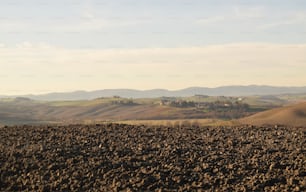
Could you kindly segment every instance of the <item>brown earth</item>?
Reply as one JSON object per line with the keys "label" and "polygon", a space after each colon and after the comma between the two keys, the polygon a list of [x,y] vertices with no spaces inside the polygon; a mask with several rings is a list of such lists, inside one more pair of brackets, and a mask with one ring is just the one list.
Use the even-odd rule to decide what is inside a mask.
{"label": "brown earth", "polygon": [[271,124],[269,125],[278,124],[290,126],[306,126],[306,103],[300,103],[290,106],[288,106],[274,109],[262,112],[257,113],[251,116],[244,118],[241,119],[240,122],[245,124],[260,125]]}
{"label": "brown earth", "polygon": [[269,127],[190,127],[140,126],[112,124],[101,125],[39,126],[17,126],[0,128],[0,191],[141,191],[279,191],[306,191],[305,128]]}

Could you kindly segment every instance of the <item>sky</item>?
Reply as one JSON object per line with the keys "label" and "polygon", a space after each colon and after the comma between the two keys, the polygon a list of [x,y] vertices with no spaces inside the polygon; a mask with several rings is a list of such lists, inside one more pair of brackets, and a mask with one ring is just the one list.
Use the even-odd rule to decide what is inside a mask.
{"label": "sky", "polygon": [[215,87],[227,85],[255,85],[294,86],[306,86],[306,0],[161,0],[26,0],[0,0],[0,95],[36,94],[52,92],[62,92],[78,90],[91,90],[125,88],[145,90],[159,88],[174,90],[193,86],[210,87]]}

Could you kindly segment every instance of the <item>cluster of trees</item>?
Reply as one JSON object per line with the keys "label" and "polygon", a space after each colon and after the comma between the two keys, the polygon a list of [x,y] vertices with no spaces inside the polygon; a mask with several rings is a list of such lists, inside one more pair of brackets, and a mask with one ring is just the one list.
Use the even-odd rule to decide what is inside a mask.
{"label": "cluster of trees", "polygon": [[204,106],[207,106],[205,107],[211,110],[215,110],[232,109],[238,109],[242,110],[249,109],[249,105],[248,104],[237,101],[233,102],[229,101],[217,101],[213,102],[210,102],[204,103]]}
{"label": "cluster of trees", "polygon": [[204,113],[205,118],[214,118],[231,119],[243,117],[247,115],[253,114],[248,104],[240,102],[241,101],[226,101],[204,102],[199,102],[180,100],[162,100],[160,105],[164,105],[174,107],[185,108],[192,107],[200,113]]}
{"label": "cluster of trees", "polygon": [[220,109],[248,109],[249,107],[249,105],[248,104],[237,101],[231,102],[233,101],[224,101],[206,102],[198,102],[182,100],[162,100],[160,105],[164,105],[168,106],[185,108],[190,107],[195,107],[201,109],[217,110]]}
{"label": "cluster of trees", "polygon": [[248,104],[236,101],[235,102],[225,101],[215,101],[217,102],[206,103],[206,107],[202,108],[197,108],[200,110],[205,110],[206,114],[209,118],[216,118],[229,119],[233,119],[243,117],[252,114],[252,113]]}
{"label": "cluster of trees", "polygon": [[192,101],[178,100],[176,101],[161,101],[161,105],[165,105],[173,107],[187,108],[188,107],[195,107],[196,105],[196,103]]}
{"label": "cluster of trees", "polygon": [[127,99],[123,100],[116,100],[112,101],[112,104],[129,105],[136,105],[136,103],[131,99]]}

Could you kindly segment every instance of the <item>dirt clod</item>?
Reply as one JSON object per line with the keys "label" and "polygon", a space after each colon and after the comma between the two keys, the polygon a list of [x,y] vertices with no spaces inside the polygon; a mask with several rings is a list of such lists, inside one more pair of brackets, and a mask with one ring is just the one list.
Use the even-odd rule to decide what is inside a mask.
{"label": "dirt clod", "polygon": [[306,141],[305,137],[306,129],[277,126],[256,127],[252,126],[230,127],[187,127],[141,126],[110,124],[97,124],[93,125],[41,126],[16,126],[0,128],[0,191],[305,191],[306,158],[305,153]]}

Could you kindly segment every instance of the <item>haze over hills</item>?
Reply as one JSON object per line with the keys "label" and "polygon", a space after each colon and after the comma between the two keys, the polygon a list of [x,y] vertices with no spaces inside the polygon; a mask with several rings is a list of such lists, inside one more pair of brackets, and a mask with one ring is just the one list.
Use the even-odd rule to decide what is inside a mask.
{"label": "haze over hills", "polygon": [[[52,93],[41,95],[5,96],[0,100],[0,124],[14,124],[54,122],[83,122],[89,120],[153,120],[176,119],[207,119],[211,118],[222,119],[226,119],[246,117],[240,121],[243,123],[259,125],[262,124],[283,124],[295,126],[300,126],[306,123],[306,104],[283,108],[256,114],[247,118],[246,116],[262,111],[282,106],[286,106],[301,102],[305,102],[306,98],[306,87],[284,87],[262,86],[250,85],[252,86],[227,86],[214,88],[194,87],[172,91],[164,89],[144,90],[146,91],[127,89],[109,89],[86,92],[87,91],[79,91],[63,93]],[[243,104],[248,104],[250,107],[243,110],[228,107],[237,102]],[[185,101],[187,102],[185,107],[176,106],[174,102],[172,106],[173,99],[178,102]],[[188,102],[199,102],[199,108],[197,104],[188,106]],[[214,108],[205,103],[213,103],[217,102]],[[164,97],[177,97],[175,98],[162,98]],[[299,109],[304,106],[305,108]]]}
{"label": "haze over hills", "polygon": [[132,99],[113,97],[93,99],[94,100],[64,101],[37,101],[26,98],[20,97],[12,99],[0,99],[0,123],[7,124],[25,124],[51,122],[65,122],[74,123],[78,122],[99,121],[139,120],[192,119],[201,119],[222,118],[226,119],[235,118],[246,116],[265,109],[270,106],[263,106],[254,108],[249,106],[245,103],[237,102],[237,98],[215,97],[199,97],[198,96],[185,98],[170,98],[166,101],[164,98],[150,99]]}
{"label": "haze over hills", "polygon": [[[118,96],[126,98],[156,98],[165,96],[166,97],[185,97],[197,95],[218,96],[240,96],[263,95],[269,95],[292,94],[299,94],[306,93],[306,86],[302,87],[285,87],[265,86],[251,85],[249,86],[224,86],[215,88],[199,87],[192,87],[184,89],[178,90],[157,89],[147,90],[121,89],[108,89],[93,91],[76,91],[72,92],[52,93],[37,95],[17,95],[20,96],[25,97],[36,100],[50,101],[69,100],[89,100],[101,97],[107,97]],[[0,98],[11,97],[18,97],[14,96],[0,95]]]}
{"label": "haze over hills", "polygon": [[305,126],[306,124],[306,103],[301,103],[293,105],[284,107],[282,107],[273,109],[266,111],[260,112],[248,117],[243,118],[239,121],[244,124],[261,125],[266,125],[268,124],[273,125],[278,124],[292,126]]}

